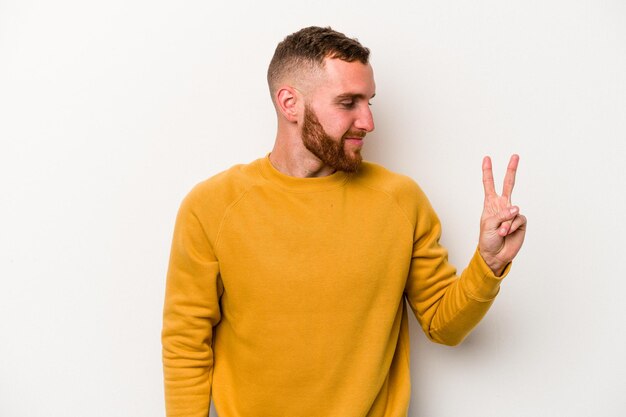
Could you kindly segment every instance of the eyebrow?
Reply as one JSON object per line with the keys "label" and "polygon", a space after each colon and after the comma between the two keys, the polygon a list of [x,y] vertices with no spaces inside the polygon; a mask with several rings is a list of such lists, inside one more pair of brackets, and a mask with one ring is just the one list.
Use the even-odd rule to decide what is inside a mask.
{"label": "eyebrow", "polygon": [[369,100],[375,97],[376,94],[373,94],[369,99],[366,95],[358,93],[343,93],[345,94],[338,95],[336,98],[337,101],[339,101],[347,99],[358,99]]}

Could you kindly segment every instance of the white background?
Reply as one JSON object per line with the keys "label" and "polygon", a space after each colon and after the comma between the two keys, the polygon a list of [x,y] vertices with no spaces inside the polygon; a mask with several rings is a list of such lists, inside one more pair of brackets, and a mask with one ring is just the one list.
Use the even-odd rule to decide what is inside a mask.
{"label": "white background", "polygon": [[484,416],[626,416],[626,286],[624,273],[626,126],[626,3],[622,1],[546,0],[404,1],[243,2],[112,0],[106,2],[22,0],[0,0],[0,415],[4,417],[59,416],[163,416],[160,330],[165,276],[174,219],[180,201],[195,183],[232,165],[265,155],[271,149],[275,132],[275,117],[265,83],[265,71],[277,42],[291,32],[308,25],[330,25],[370,46],[378,89],[373,108],[377,129],[367,140],[367,158],[414,177],[427,192],[444,225],[443,241],[456,265],[463,268],[475,248],[482,201],[481,157],[492,154],[498,184],[511,152],[522,156],[514,200],[529,219],[527,240],[490,313],[465,343],[455,349],[429,343],[411,319],[413,396],[410,415],[423,417]]}

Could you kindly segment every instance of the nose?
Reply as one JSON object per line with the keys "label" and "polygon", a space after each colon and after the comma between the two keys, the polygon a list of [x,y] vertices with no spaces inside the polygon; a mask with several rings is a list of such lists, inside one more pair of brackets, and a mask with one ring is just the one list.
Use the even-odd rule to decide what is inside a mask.
{"label": "nose", "polygon": [[373,131],[375,127],[372,113],[370,108],[367,103],[361,110],[355,123],[355,128],[369,132]]}

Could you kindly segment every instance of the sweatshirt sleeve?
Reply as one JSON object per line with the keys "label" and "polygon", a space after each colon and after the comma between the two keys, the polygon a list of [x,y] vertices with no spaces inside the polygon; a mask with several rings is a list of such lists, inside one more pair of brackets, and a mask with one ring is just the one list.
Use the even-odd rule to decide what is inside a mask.
{"label": "sweatshirt sleeve", "polygon": [[501,281],[511,268],[508,264],[501,277],[496,277],[484,261],[477,248],[468,266],[460,276],[456,276],[456,269],[448,261],[447,250],[439,244],[441,233],[441,226],[438,218],[426,197],[420,190],[420,197],[417,209],[417,219],[415,227],[413,250],[410,270],[405,291],[405,295],[423,330],[429,339],[447,345],[458,345],[478,323],[489,309],[499,290]]}
{"label": "sweatshirt sleeve", "polygon": [[206,417],[209,412],[213,365],[214,361],[212,347],[213,329],[221,317],[219,302],[222,288],[219,277],[219,265],[210,242],[198,218],[193,209],[191,200],[188,196],[181,206],[177,217],[171,251],[167,280],[163,315],[162,346],[166,413],[167,417]]}

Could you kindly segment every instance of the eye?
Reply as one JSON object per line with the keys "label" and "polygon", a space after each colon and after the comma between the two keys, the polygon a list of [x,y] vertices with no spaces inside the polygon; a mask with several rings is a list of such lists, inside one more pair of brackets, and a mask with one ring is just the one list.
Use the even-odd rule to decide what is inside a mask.
{"label": "eye", "polygon": [[344,108],[348,109],[352,109],[353,108],[355,104],[354,101],[344,101],[339,103]]}

